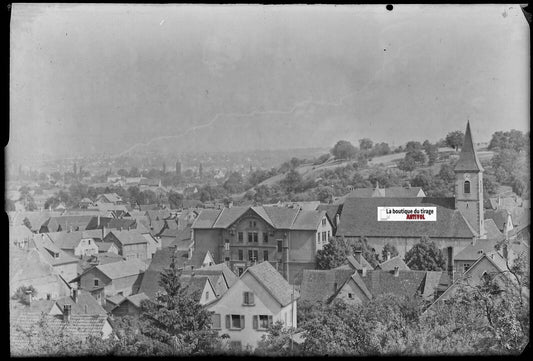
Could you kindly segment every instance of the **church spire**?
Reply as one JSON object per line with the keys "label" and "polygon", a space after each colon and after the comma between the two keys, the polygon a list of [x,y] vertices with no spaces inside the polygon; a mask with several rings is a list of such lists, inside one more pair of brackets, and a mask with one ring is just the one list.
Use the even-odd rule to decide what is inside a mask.
{"label": "church spire", "polygon": [[464,141],[459,158],[454,170],[457,171],[480,172],[483,172],[483,168],[478,158],[474,148],[474,144],[471,133],[469,121],[468,120],[467,124]]}

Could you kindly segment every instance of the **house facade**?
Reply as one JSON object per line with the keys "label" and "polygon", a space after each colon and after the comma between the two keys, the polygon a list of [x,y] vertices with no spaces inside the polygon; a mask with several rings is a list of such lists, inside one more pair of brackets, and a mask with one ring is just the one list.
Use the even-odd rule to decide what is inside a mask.
{"label": "house facade", "polygon": [[267,261],[273,264],[277,270],[292,283],[295,275],[303,269],[314,269],[316,252],[324,246],[332,235],[332,226],[325,211],[305,211],[298,208],[272,207],[232,207],[219,210],[204,209],[192,225],[192,235],[195,252],[203,253],[210,250],[216,263],[224,262],[238,275],[242,275],[246,268],[256,263]]}
{"label": "house facade", "polygon": [[148,258],[148,242],[142,234],[136,230],[124,230],[126,231],[111,230],[104,238],[104,242],[113,242],[118,250],[118,254],[125,258],[127,260],[137,259],[144,260]]}
{"label": "house facade", "polygon": [[244,273],[222,297],[207,307],[208,310],[213,312],[212,319],[212,327],[222,334],[228,334],[232,346],[239,348],[256,347],[262,336],[267,334],[268,326],[280,320],[286,327],[297,327],[296,315],[297,309],[296,301],[298,296],[292,293],[292,286],[273,268],[269,262],[263,262],[247,269]]}

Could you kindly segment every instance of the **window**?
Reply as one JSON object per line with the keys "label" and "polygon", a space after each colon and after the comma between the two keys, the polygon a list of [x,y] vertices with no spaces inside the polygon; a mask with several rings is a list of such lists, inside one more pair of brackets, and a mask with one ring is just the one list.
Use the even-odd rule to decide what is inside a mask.
{"label": "window", "polygon": [[268,250],[264,250],[263,253],[263,259],[264,261],[268,261]]}
{"label": "window", "polygon": [[225,242],[224,247],[226,251],[229,251],[230,247],[230,243],[228,239],[226,239]]}
{"label": "window", "polygon": [[219,314],[213,314],[211,315],[212,323],[212,328],[215,329],[221,329],[221,315]]}
{"label": "window", "polygon": [[322,232],[322,242],[323,242],[325,243],[327,239],[326,232],[324,232],[326,231]]}
{"label": "window", "polygon": [[241,267],[239,267],[238,270],[238,276],[241,276],[243,273],[244,269]]}
{"label": "window", "polygon": [[243,305],[253,305],[255,304],[254,299],[254,294],[251,292],[244,292],[243,295]]}
{"label": "window", "polygon": [[464,192],[465,194],[470,193],[470,181],[465,181],[464,184]]}
{"label": "window", "polygon": [[225,261],[230,261],[230,257],[225,257]]}
{"label": "window", "polygon": [[283,241],[281,240],[277,240],[277,250],[278,252],[282,252]]}
{"label": "window", "polygon": [[99,280],[98,279],[94,279],[94,286],[97,287],[99,286]]}
{"label": "window", "polygon": [[254,251],[250,250],[249,249],[248,254],[249,261],[252,261],[253,259],[253,252]]}
{"label": "window", "polygon": [[238,232],[238,242],[243,243],[244,239],[244,235],[243,232]]}
{"label": "window", "polygon": [[258,243],[258,232],[253,232],[253,241],[256,243]]}
{"label": "window", "polygon": [[348,293],[348,297],[349,299],[353,299],[353,294],[352,293]]}
{"label": "window", "polygon": [[238,259],[240,260],[244,260],[243,251],[244,250],[240,249],[238,251]]}
{"label": "window", "polygon": [[231,329],[243,329],[245,325],[244,320],[245,322],[245,316],[243,315],[226,315],[226,328]]}
{"label": "window", "polygon": [[254,250],[253,252],[254,256],[254,261],[258,261],[259,259],[258,254],[258,250]]}
{"label": "window", "polygon": [[251,243],[253,242],[253,236],[252,232],[248,232],[248,242]]}
{"label": "window", "polygon": [[206,295],[205,299],[208,300],[209,300],[210,295],[208,290],[207,292],[206,290]]}
{"label": "window", "polygon": [[273,317],[268,315],[254,315],[253,318],[253,327],[254,329],[265,330],[273,323]]}
{"label": "window", "polygon": [[263,232],[263,241],[264,243],[268,243],[268,234],[267,232]]}
{"label": "window", "polygon": [[471,264],[467,263],[464,263],[466,264],[463,264],[463,273],[465,272],[470,268]]}
{"label": "window", "polygon": [[326,226],[326,218],[323,218],[322,221],[322,226]]}

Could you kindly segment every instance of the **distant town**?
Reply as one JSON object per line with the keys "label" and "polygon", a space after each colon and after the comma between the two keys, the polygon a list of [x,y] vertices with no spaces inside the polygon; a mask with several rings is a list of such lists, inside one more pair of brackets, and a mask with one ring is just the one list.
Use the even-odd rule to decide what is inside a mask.
{"label": "distant town", "polygon": [[[451,130],[438,141],[413,140],[396,147],[369,139],[340,140],[329,148],[223,153],[145,154],[48,160],[30,165],[20,163],[8,163],[5,206],[9,217],[10,346],[12,356],[73,355],[258,355],[263,356],[332,355],[518,354],[529,343],[530,135],[515,130],[497,131],[486,143],[475,143],[471,128],[482,125],[465,122],[465,129]],[[402,222],[378,218],[380,207],[432,208],[425,216],[410,215]]]}

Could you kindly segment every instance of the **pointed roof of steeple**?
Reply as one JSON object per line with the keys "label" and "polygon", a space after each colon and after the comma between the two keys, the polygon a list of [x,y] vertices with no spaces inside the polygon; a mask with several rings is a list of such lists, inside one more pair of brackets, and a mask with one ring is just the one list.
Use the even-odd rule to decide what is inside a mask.
{"label": "pointed roof of steeple", "polygon": [[474,144],[471,133],[469,121],[468,120],[467,124],[463,146],[462,145],[460,156],[454,170],[457,171],[465,171],[482,172],[483,168],[478,158],[474,148]]}

